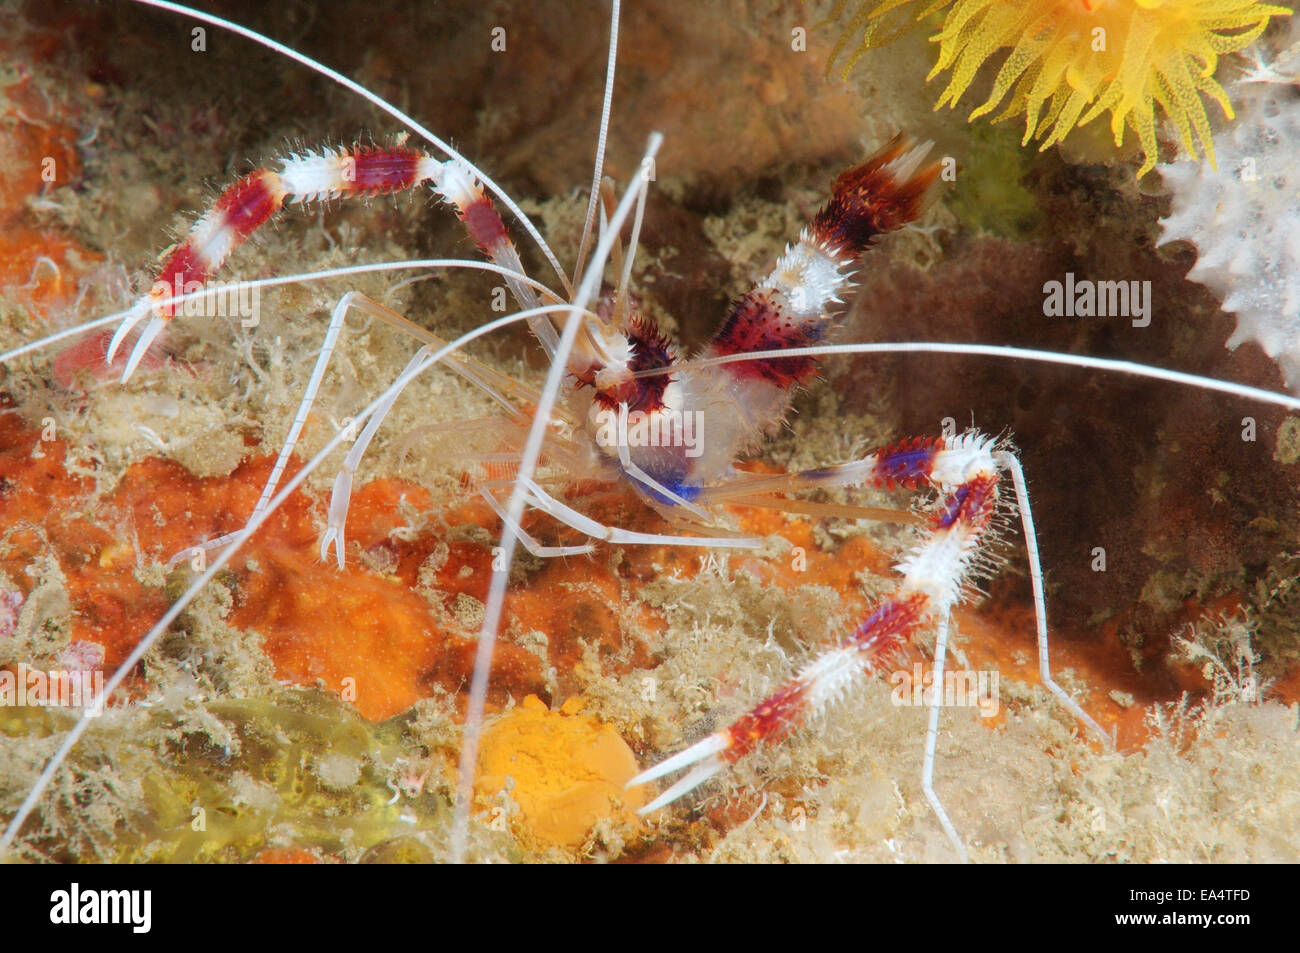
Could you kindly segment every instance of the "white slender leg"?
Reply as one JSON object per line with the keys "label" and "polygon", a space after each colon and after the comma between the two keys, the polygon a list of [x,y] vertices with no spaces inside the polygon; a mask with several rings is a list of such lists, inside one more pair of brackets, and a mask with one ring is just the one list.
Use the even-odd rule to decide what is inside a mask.
{"label": "white slender leg", "polygon": [[[358,297],[358,292],[349,292],[340,299],[334,308],[312,373],[271,473],[249,518],[250,521],[263,513],[272,499],[300,437],[319,389],[348,312]],[[168,565],[174,564],[198,551],[205,551],[225,545],[241,534],[242,530],[229,533],[197,545],[173,556]]]}
{"label": "white slender leg", "polygon": [[[334,308],[312,373],[271,473],[250,516],[250,520],[264,512],[273,496],[300,438],[349,311],[354,308],[369,311],[365,306],[371,300],[357,292],[349,292],[338,301]],[[236,532],[229,533],[185,551],[172,558],[173,563],[193,553],[196,549],[207,550],[226,544],[238,536]],[[339,483],[336,479],[335,494],[339,494]],[[345,515],[347,506],[345,499],[342,508]],[[342,564],[340,548],[340,569]]]}
{"label": "white slender leg", "polygon": [[[574,555],[581,555],[593,552],[596,547],[592,544],[565,547],[561,546],[545,546],[539,543],[519,525],[515,524],[512,528],[522,544],[529,553],[539,558],[551,558]],[[510,481],[495,481],[480,487],[479,492],[505,524],[510,522],[507,510],[493,493],[493,488],[509,489],[511,485]]]}
{"label": "white slender leg", "polygon": [[1017,497],[1017,505],[1020,511],[1028,558],[1035,610],[1040,679],[1061,704],[1092,731],[1108,749],[1114,749],[1114,741],[1102,728],[1051,676],[1043,576],[1027,486],[1022,467],[1017,457],[1009,451],[998,451],[994,456],[998,464],[1011,474]]}
{"label": "white slender leg", "polygon": [[[322,560],[327,558],[331,547],[335,550],[336,561],[341,570],[345,564],[345,526],[354,476],[369,445],[402,391],[398,389],[390,393],[371,417],[347,455],[335,480],[327,518],[327,528],[322,537],[320,551]],[[419,330],[400,316],[364,295],[353,293],[348,305],[415,335]],[[452,357],[446,364],[510,411],[515,412],[514,406],[469,363]],[[402,375],[407,375],[444,343],[435,336],[429,335],[429,342],[412,357]]]}
{"label": "white slender leg", "polygon": [[945,608],[938,622],[933,670],[932,693],[928,703],[928,717],[922,773],[922,790],[945,832],[957,850],[962,864],[968,861],[965,845],[955,829],[933,787],[933,772],[936,753],[939,719],[943,696],[943,681],[950,625],[950,612]]}
{"label": "white slender leg", "polygon": [[525,483],[528,489],[527,504],[546,513],[561,522],[594,539],[617,544],[696,546],[714,548],[758,548],[764,541],[757,537],[743,537],[727,538],[676,536],[636,532],[608,526],[590,518],[557,500],[530,479]]}
{"label": "white slender leg", "polygon": [[[400,330],[412,333],[417,329],[403,318],[362,293],[353,291],[346,294],[335,304],[313,371],[272,471],[249,519],[264,513],[276,490],[300,438],[347,317],[351,311],[356,310],[380,319]],[[321,542],[321,556],[325,559],[331,545],[335,546],[338,565],[344,567],[344,528],[354,474],[374,434],[401,391],[383,402],[380,410],[369,422],[349,453],[334,483],[326,530]],[[468,365],[454,359],[448,359],[448,365],[506,407],[513,407]],[[238,530],[186,549],[170,558],[169,566],[192,556],[197,551],[207,551],[229,543],[240,534]],[[435,338],[412,358],[404,371],[410,371],[443,342]]]}
{"label": "white slender leg", "polygon": [[[327,517],[327,528],[321,539],[320,552],[322,560],[328,557],[330,546],[334,547],[338,567],[342,569],[345,564],[345,525],[355,473],[372,439],[404,388],[391,390],[372,416],[346,456],[335,479]],[[435,349],[433,345],[426,345],[416,352],[402,372],[404,378],[429,357]]]}
{"label": "white slender leg", "polygon": [[264,511],[272,498],[304,427],[345,321],[346,315],[357,296],[357,292],[349,292],[342,297],[333,309],[327,331],[310,378],[273,469],[254,509],[254,515]]}

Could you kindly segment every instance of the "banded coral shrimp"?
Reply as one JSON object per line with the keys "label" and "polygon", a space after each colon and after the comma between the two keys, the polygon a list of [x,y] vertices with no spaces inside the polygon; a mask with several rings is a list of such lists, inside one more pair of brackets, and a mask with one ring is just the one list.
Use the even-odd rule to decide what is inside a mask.
{"label": "banded coral shrimp", "polygon": [[[901,811],[895,806],[895,796],[887,783],[882,787],[880,783],[881,766],[874,760],[882,755],[872,754],[869,761],[857,760],[857,774],[851,769],[846,776],[854,778],[854,782],[846,786],[842,782],[834,798],[829,798],[821,803],[832,807],[803,819],[812,821],[808,828],[814,835],[802,840],[791,836],[791,831],[798,826],[789,808],[777,812],[773,804],[767,804],[765,811],[756,811],[754,820],[744,831],[743,838],[754,839],[756,829],[767,828],[762,836],[767,842],[767,850],[777,852],[789,850],[792,856],[822,856],[823,852],[833,850],[843,824],[832,815],[842,812],[848,792],[852,792],[857,801],[855,820],[860,828],[855,838],[882,840],[889,834],[899,831],[900,815],[904,822],[910,821],[910,812],[917,809],[913,805],[921,805],[920,813],[927,817],[926,825],[931,825],[922,800],[908,787],[897,795],[897,801],[903,806]],[[781,649],[780,637],[764,646],[753,645],[753,634],[748,635],[751,644],[747,647],[733,640],[724,647],[738,650],[737,654],[721,663],[720,669],[745,667],[753,670],[740,677],[744,684],[745,697],[737,702],[741,707],[757,698],[778,679],[772,679],[760,684],[759,679],[764,667],[771,665],[779,667],[785,664],[781,657],[787,649]],[[621,695],[608,688],[608,682],[618,681],[612,678],[600,679],[592,694],[599,699],[602,691],[609,694],[601,700],[610,716],[630,726],[629,731],[634,737],[644,738],[644,726],[638,727],[638,722],[644,720],[644,714],[625,714],[633,703],[640,702],[643,707],[649,704],[641,695],[642,686],[639,678],[634,680],[633,691],[624,690]],[[799,755],[802,763],[778,765],[774,772],[777,783],[773,790],[785,786],[787,800],[791,790],[798,795],[801,783],[806,785],[808,779],[830,771],[820,766],[827,756],[814,746],[803,748]],[[914,719],[907,722],[907,740],[898,745],[887,745],[890,755],[889,775],[898,775],[899,783],[906,784],[909,777],[913,781],[919,773],[913,766],[919,754],[920,725]],[[682,615],[687,621],[686,627],[688,631],[677,635],[678,645],[691,645],[689,627],[707,622],[708,611],[696,614],[687,603],[698,600],[699,590],[694,597],[680,590],[670,599],[662,600],[670,612]],[[730,587],[735,598],[753,597],[753,589],[746,589],[743,580],[738,581],[734,575],[725,570],[707,584],[718,590]],[[811,597],[804,596],[800,606],[797,600],[793,609],[787,608],[779,611],[788,613],[787,618],[805,620],[823,610],[823,604],[816,600],[821,597],[815,595]],[[899,729],[886,728],[883,732],[875,720],[879,720],[879,707],[873,710],[868,706],[857,718],[866,718],[873,732],[868,739],[872,748],[882,742],[882,736]],[[684,699],[699,693],[698,687],[687,685],[681,697],[674,698],[680,691],[675,684],[672,691],[663,691],[666,706],[677,705],[675,717],[681,717]],[[676,740],[661,727],[656,735],[652,734],[653,745],[643,745],[645,749],[671,747]],[[673,660],[676,665],[687,666],[701,673],[707,671],[708,661],[697,657],[689,659],[679,656]],[[713,706],[712,698],[706,706],[696,698],[685,705],[684,709],[698,721],[705,710]],[[718,848],[723,856],[737,856],[739,851],[737,843],[741,838],[729,836]],[[716,633],[714,653],[720,652],[729,633]],[[718,669],[714,669],[713,674],[696,676],[696,686],[706,678],[716,678],[726,683]],[[842,462],[850,456],[841,453],[837,458],[827,457],[817,462],[824,464]],[[893,761],[901,753],[900,761],[906,761],[908,749],[913,752],[913,761],[902,768]],[[699,825],[693,825],[686,832],[687,841],[699,836]],[[949,757],[939,768],[940,775],[949,770],[955,759]],[[970,744],[972,736],[956,734],[957,744]],[[671,682],[683,685],[680,671],[670,679],[662,679],[667,684]],[[853,722],[854,716],[850,713],[847,717],[849,723],[861,729],[863,721]],[[307,337],[318,339],[320,329],[313,327]],[[985,748],[993,758],[998,745],[992,744]],[[836,714],[835,720],[839,721],[847,715],[842,707]],[[877,844],[878,851],[895,850],[895,847],[883,847]],[[835,767],[842,767],[842,756],[834,760]],[[307,353],[311,354],[318,344],[311,344]],[[712,611],[726,615],[720,606]],[[775,613],[769,613],[766,623],[770,623]],[[945,731],[953,730],[959,733],[961,728],[951,729],[945,725]],[[669,715],[662,719],[669,722],[674,715]],[[834,838],[828,837],[828,832],[836,832]],[[668,590],[675,588],[668,579]],[[793,236],[781,235],[782,241]],[[209,203],[195,203],[199,208]],[[734,676],[730,681],[734,686],[737,680]],[[383,760],[375,754],[376,762]],[[767,624],[760,624],[759,629],[765,628]],[[773,793],[773,801],[780,795]],[[959,817],[958,827],[963,826]],[[649,756],[643,762],[650,763]],[[868,797],[860,797],[865,791]],[[401,366],[399,361],[392,366]],[[747,651],[750,657],[743,658]],[[786,756],[778,754],[778,759]]]}

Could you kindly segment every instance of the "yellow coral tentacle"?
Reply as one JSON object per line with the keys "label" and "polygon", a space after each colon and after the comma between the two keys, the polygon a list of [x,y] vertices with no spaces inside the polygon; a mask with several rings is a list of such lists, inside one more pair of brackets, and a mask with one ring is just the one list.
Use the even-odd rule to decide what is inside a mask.
{"label": "yellow coral tentacle", "polygon": [[1050,37],[1053,19],[1050,15],[1044,15],[1031,22],[1023,32],[1016,46],[1011,50],[995,78],[992,91],[985,103],[975,109],[968,118],[973,121],[996,108],[1020,79],[1033,66],[1039,62]]}
{"label": "yellow coral tentacle", "polygon": [[934,0],[918,13],[915,0],[864,0],[845,35],[863,29],[862,45],[853,60],[870,46],[882,45],[879,24],[912,15],[915,23],[932,14],[944,14],[938,32],[930,39],[940,47],[930,80],[949,72],[949,79],[935,106],[954,106],[970,88],[982,66],[1000,54],[1005,55],[987,98],[969,114],[972,121],[1003,107],[993,122],[1025,114],[1024,145],[1037,138],[1044,149],[1108,111],[1115,145],[1122,145],[1126,127],[1136,131],[1144,159],[1140,175],[1153,168],[1157,159],[1156,107],[1169,119],[1188,153],[1197,155],[1197,141],[1211,163],[1215,158],[1207,102],[1213,99],[1230,118],[1233,112],[1225,90],[1214,78],[1221,56],[1243,50],[1261,34],[1272,18],[1292,15],[1287,7],[1250,0],[972,0]]}

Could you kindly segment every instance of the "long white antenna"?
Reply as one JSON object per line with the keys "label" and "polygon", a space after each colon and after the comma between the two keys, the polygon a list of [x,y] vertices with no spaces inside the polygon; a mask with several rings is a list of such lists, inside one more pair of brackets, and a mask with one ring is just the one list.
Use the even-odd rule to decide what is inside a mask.
{"label": "long white antenna", "polygon": [[[417,270],[449,268],[463,268],[493,272],[526,283],[547,294],[553,294],[546,286],[519,272],[513,271],[496,264],[475,259],[411,259],[339,267],[262,279],[230,282],[218,288],[206,288],[157,300],[156,306],[161,307],[231,292],[264,288],[372,273],[412,269]],[[0,354],[0,365],[20,356],[37,351],[59,342],[117,322],[131,314],[133,309],[127,309],[57,332],[27,343]]]}
{"label": "long white antenna", "polygon": [[1106,371],[1185,385],[1284,407],[1300,411],[1300,397],[1209,377],[1129,361],[1006,346],[935,342],[884,342],[874,343],[823,345],[753,352],[680,362],[671,368],[659,368],[636,372],[638,378],[678,372],[685,367],[702,368],[746,361],[803,356],[822,356],[840,354],[910,353],[932,353],[1007,358]]}
{"label": "long white antenna", "polygon": [[574,267],[574,282],[582,272],[599,202],[601,180],[603,173],[605,152],[612,105],[612,100],[617,58],[620,11],[621,5],[620,0],[613,0],[612,5],[605,84],[588,210]]}
{"label": "long white antenna", "polygon": [[[479,739],[491,662],[503,607],[506,588],[518,538],[516,529],[521,519],[550,419],[561,385],[568,373],[567,360],[584,322],[581,312],[598,290],[605,262],[622,225],[632,210],[641,191],[648,187],[648,176],[638,175],[623,197],[611,218],[610,226],[601,237],[592,260],[577,291],[539,400],[515,479],[500,542],[500,559],[495,561],[479,637],[462,742],[457,793],[451,836],[451,860],[456,863],[464,861],[468,843],[468,828]],[[652,133],[640,168],[649,168],[663,141],[662,134]]]}

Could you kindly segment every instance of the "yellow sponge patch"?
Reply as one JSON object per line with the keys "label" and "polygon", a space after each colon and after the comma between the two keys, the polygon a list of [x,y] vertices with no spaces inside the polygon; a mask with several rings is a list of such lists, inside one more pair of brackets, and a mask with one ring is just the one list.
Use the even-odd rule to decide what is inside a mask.
{"label": "yellow sponge patch", "polygon": [[582,701],[574,697],[554,712],[536,697],[530,695],[517,707],[486,728],[481,741],[476,792],[480,799],[492,798],[510,786],[510,796],[520,810],[512,820],[517,834],[539,846],[579,847],[599,820],[608,818],[618,823],[637,824],[635,810],[644,804],[643,789],[624,791],[624,786],[639,770],[634,754],[613,728],[581,713]]}

